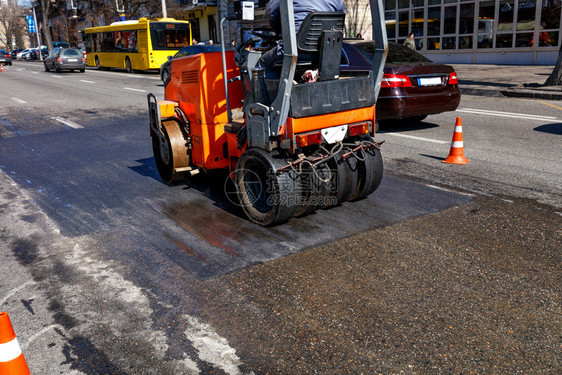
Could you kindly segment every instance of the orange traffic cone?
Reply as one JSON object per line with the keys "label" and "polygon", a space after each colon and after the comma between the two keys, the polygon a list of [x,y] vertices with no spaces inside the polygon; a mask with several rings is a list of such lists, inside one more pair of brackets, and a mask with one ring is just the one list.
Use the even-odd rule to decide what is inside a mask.
{"label": "orange traffic cone", "polygon": [[28,367],[13,329],[8,314],[5,312],[0,312],[0,374],[5,375],[25,375],[30,374]]}
{"label": "orange traffic cone", "polygon": [[2,64],[0,64],[0,72],[4,72],[4,69]]}
{"label": "orange traffic cone", "polygon": [[462,128],[461,118],[457,116],[456,123],[450,150],[448,157],[441,162],[446,163],[464,165],[469,162],[464,155],[463,143]]}

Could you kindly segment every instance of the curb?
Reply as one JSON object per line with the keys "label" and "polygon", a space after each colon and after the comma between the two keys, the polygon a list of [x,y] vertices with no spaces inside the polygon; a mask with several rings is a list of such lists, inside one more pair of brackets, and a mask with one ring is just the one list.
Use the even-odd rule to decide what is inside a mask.
{"label": "curb", "polygon": [[501,92],[504,96],[518,98],[526,98],[548,100],[562,100],[562,92],[557,92],[553,93],[553,92],[537,90],[513,89],[503,90]]}
{"label": "curb", "polygon": [[482,88],[473,88],[459,87],[462,96],[463,95],[477,96],[496,97],[503,97],[502,93],[499,90]]}

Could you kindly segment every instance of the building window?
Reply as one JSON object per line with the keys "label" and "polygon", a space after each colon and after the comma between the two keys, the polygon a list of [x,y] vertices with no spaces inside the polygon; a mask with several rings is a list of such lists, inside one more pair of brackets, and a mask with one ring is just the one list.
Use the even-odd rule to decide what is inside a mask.
{"label": "building window", "polygon": [[452,49],[456,49],[456,37],[443,37],[442,40],[442,49],[448,49],[446,50]]}
{"label": "building window", "polygon": [[428,7],[428,14],[427,19],[428,23],[427,30],[427,36],[439,36],[441,33],[441,7]]}
{"label": "building window", "polygon": [[457,6],[455,5],[456,6],[451,6],[445,7],[444,16],[444,34],[454,34],[456,33],[457,15]]}
{"label": "building window", "polygon": [[460,8],[459,29],[459,34],[463,35],[464,34],[473,34],[474,26],[474,2],[469,4],[461,4]]}
{"label": "building window", "polygon": [[513,35],[511,34],[498,34],[496,37],[496,48],[512,48]]}
{"label": "building window", "polygon": [[495,1],[484,1],[479,4],[478,32],[477,48],[493,48],[493,36],[495,25]]}
{"label": "building window", "polygon": [[395,10],[390,12],[385,12],[385,20],[387,36],[390,40],[396,38],[396,14]]}
{"label": "building window", "polygon": [[460,36],[459,39],[459,49],[472,49],[473,38],[472,35],[466,35],[464,36]]}
{"label": "building window", "polygon": [[407,11],[402,11],[400,12],[399,13],[399,37],[407,37],[409,33],[409,12]]}
{"label": "building window", "polygon": [[505,0],[500,2],[499,11],[499,17],[498,32],[513,31],[514,9],[514,0]]}

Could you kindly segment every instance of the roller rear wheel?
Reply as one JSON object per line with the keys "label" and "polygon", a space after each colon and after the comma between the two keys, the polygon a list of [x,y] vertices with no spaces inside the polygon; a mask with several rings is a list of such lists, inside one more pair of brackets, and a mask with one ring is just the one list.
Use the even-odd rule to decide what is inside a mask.
{"label": "roller rear wheel", "polygon": [[317,165],[314,169],[311,165],[306,165],[302,167],[301,180],[302,193],[303,195],[301,204],[295,216],[304,216],[312,213],[326,205],[331,203],[334,199],[330,195],[330,190],[332,181],[335,177],[335,172],[330,169],[327,163]]}
{"label": "roller rear wheel", "polygon": [[380,150],[373,147],[363,151],[359,156],[365,160],[358,160],[359,172],[359,182],[356,190],[350,198],[351,201],[361,199],[373,193],[379,186],[382,180],[383,174],[383,162]]}
{"label": "roller rear wheel", "polygon": [[157,135],[153,135],[152,139],[154,159],[159,173],[163,181],[167,183],[171,183],[185,178],[185,172],[177,172],[176,169],[189,166],[189,157],[188,150],[185,139],[179,125],[176,121],[165,121],[162,125],[164,135],[163,139]]}
{"label": "roller rear wheel", "polygon": [[239,159],[235,173],[235,183],[239,201],[245,213],[250,220],[258,224],[265,226],[277,225],[286,221],[297,213],[303,198],[298,174],[294,170],[288,169],[279,174],[276,171],[287,163],[276,153],[269,153],[263,150],[254,148],[246,151]]}

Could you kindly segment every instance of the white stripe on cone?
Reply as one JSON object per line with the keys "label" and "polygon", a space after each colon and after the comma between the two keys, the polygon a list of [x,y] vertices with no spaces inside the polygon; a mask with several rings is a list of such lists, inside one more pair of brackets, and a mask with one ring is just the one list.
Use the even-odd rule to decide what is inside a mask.
{"label": "white stripe on cone", "polygon": [[18,342],[17,338],[15,338],[9,342],[0,345],[0,362],[8,362],[13,360],[19,357],[22,353],[20,346]]}
{"label": "white stripe on cone", "polygon": [[451,147],[454,148],[463,148],[463,141],[453,141]]}

